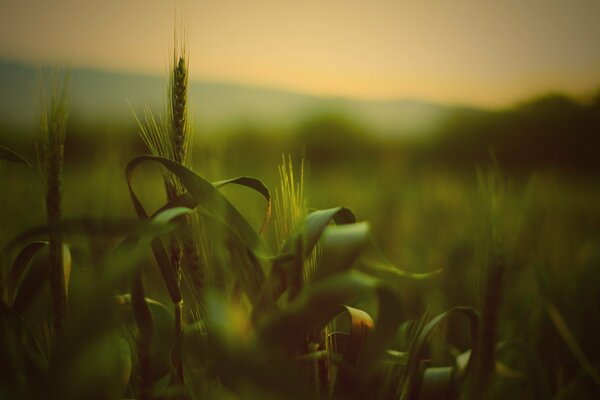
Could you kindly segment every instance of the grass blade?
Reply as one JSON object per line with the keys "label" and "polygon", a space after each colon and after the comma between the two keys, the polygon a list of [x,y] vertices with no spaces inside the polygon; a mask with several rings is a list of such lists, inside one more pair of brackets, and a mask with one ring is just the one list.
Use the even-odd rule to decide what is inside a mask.
{"label": "grass blade", "polygon": [[184,187],[202,208],[232,227],[239,235],[246,246],[256,254],[264,255],[269,258],[272,254],[270,249],[250,224],[239,212],[217,189],[213,184],[207,181],[189,169],[178,163],[162,157],[145,155],[136,157],[127,165],[126,172],[127,182],[132,200],[139,218],[146,219],[147,215],[140,201],[133,190],[132,183],[133,173],[138,166],[145,162],[155,162],[161,164],[178,177]]}
{"label": "grass blade", "polygon": [[0,159],[3,160],[11,162],[24,164],[28,166],[32,166],[31,165],[24,157],[13,151],[1,145],[0,146]]}
{"label": "grass blade", "polygon": [[262,233],[266,227],[271,217],[272,205],[271,197],[269,189],[258,179],[250,177],[241,177],[233,178],[225,180],[212,183],[216,188],[220,188],[230,184],[238,185],[250,188],[256,191],[262,195],[266,200],[267,204],[263,221],[260,228],[258,232]]}
{"label": "grass blade", "polygon": [[[39,295],[44,287],[49,284],[50,272],[49,255],[48,246],[44,245],[36,252],[37,256],[32,258],[23,272],[20,283],[16,288],[11,304],[15,311],[19,313],[24,312]],[[63,244],[62,249],[62,261],[63,277],[66,290],[70,279],[71,269],[71,254],[67,246]],[[64,294],[67,295],[67,289]]]}
{"label": "grass blade", "polygon": [[546,307],[546,312],[558,332],[569,349],[585,371],[600,388],[600,373],[596,370],[594,366],[587,357],[578,342],[560,313],[556,307],[551,302]]}
{"label": "grass blade", "polygon": [[39,250],[48,245],[48,242],[36,241],[29,244],[21,250],[15,259],[10,269],[8,280],[8,290],[9,298],[11,298],[18,288],[18,284],[31,259],[36,255]]}
{"label": "grass blade", "polygon": [[360,294],[377,287],[377,281],[373,278],[356,271],[350,271],[325,278],[306,287],[295,300],[289,303],[285,309],[274,313],[265,319],[259,328],[259,336],[270,346],[281,346],[288,349],[296,349],[303,344],[307,334],[313,330],[320,330],[336,316],[344,311],[341,307]]}
{"label": "grass blade", "polygon": [[405,385],[402,398],[408,398],[410,399],[417,398],[417,394],[421,388],[416,384],[419,380],[418,375],[420,368],[420,364],[428,341],[434,329],[440,325],[440,323],[453,314],[458,313],[466,317],[469,322],[469,328],[472,349],[471,354],[467,368],[467,375],[470,375],[473,368],[473,360],[476,360],[479,352],[477,344],[477,338],[479,327],[479,315],[476,310],[470,307],[455,307],[445,312],[440,314],[427,323],[423,328],[419,334],[409,357],[409,361],[406,372]]}
{"label": "grass blade", "polygon": [[322,241],[322,252],[313,280],[316,281],[343,271],[350,268],[356,260],[367,242],[370,232],[370,225],[364,221],[359,223],[327,227],[324,231]]}

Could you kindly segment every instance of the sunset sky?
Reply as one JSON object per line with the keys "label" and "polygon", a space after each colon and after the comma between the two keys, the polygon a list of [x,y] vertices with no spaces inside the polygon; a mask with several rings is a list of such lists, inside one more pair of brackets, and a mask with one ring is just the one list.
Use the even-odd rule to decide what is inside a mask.
{"label": "sunset sky", "polygon": [[492,106],[504,104],[546,91],[560,90],[580,96],[600,88],[600,0],[490,1],[472,0],[407,2],[377,0],[227,1],[106,0],[102,1],[60,0],[0,0],[0,58],[38,64],[57,64],[150,74],[164,74],[173,42],[174,14],[186,27],[191,76],[194,80],[227,82],[287,89],[319,95],[382,99],[413,98],[447,102],[458,102]]}

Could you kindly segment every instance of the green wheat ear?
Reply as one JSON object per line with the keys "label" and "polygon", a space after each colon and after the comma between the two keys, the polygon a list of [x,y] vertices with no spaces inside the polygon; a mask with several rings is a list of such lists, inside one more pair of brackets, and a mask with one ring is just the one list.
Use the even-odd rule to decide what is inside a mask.
{"label": "green wheat ear", "polygon": [[277,244],[279,248],[283,247],[286,240],[294,231],[306,215],[306,203],[304,195],[304,161],[301,160],[299,180],[296,182],[292,160],[290,155],[286,156],[282,154],[282,163],[278,166],[279,178],[279,185],[275,190],[275,199],[274,203],[275,219],[275,228]]}
{"label": "green wheat ear", "polygon": [[[173,58],[169,70],[169,79],[165,114],[165,118],[156,118],[148,108],[144,109],[143,121],[136,116],[140,130],[140,135],[150,151],[155,155],[170,159],[187,167],[191,168],[192,136],[187,100],[188,82],[188,63],[185,51],[184,40],[179,45],[175,36]],[[185,216],[184,231],[188,233],[171,239],[169,245],[169,255],[171,264],[177,275],[178,284],[181,285],[181,279],[185,276],[185,281],[189,283],[190,291],[198,304],[202,290],[210,276],[212,263],[206,230],[202,226],[199,215],[193,217]],[[176,177],[163,169],[163,178],[167,199],[171,201],[184,192],[183,186]],[[180,338],[183,329],[183,301],[175,305],[175,335]],[[174,360],[179,380],[183,382],[183,373],[181,359]],[[197,303],[191,309],[202,309]]]}
{"label": "green wheat ear", "polygon": [[[300,162],[299,171],[298,175],[294,175],[294,166],[290,155],[286,156],[282,154],[282,163],[278,166],[279,178],[279,186],[275,189],[274,200],[275,224],[275,230],[277,245],[281,249],[289,237],[301,224],[308,214],[307,202],[304,183],[304,158]],[[319,246],[317,246],[312,255],[305,260],[303,271],[303,277],[305,282],[309,280],[313,273],[316,267],[316,261],[319,251]]]}
{"label": "green wheat ear", "polygon": [[188,111],[187,100],[188,78],[188,63],[185,54],[184,48],[179,55],[175,51],[169,86],[169,106],[171,126],[171,137],[174,160],[184,165],[188,166],[191,159],[190,150],[191,135],[188,129]]}
{"label": "green wheat ear", "polygon": [[[61,220],[62,175],[64,158],[64,147],[68,114],[68,98],[69,76],[66,72],[62,75],[55,73],[52,78],[48,92],[43,93],[44,99],[40,122],[42,153],[41,165],[43,169],[42,174],[45,186],[45,202],[48,222],[53,224]],[[53,326],[59,353],[64,346],[64,336],[67,320],[67,306],[65,276],[63,265],[62,239],[58,232],[52,232],[49,238],[50,268],[50,280],[53,322]]]}

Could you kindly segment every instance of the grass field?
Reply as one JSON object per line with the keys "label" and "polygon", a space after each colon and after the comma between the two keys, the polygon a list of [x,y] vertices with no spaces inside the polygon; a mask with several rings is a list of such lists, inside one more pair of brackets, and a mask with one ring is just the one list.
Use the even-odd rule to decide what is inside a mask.
{"label": "grass field", "polygon": [[396,399],[509,398],[591,399],[600,397],[600,315],[600,191],[595,170],[586,163],[567,164],[566,157],[553,165],[536,147],[531,154],[540,164],[503,163],[511,149],[503,141],[498,162],[493,152],[482,161],[472,157],[463,163],[450,160],[469,146],[447,145],[445,153],[419,144],[400,148],[388,138],[370,139],[341,130],[327,139],[312,122],[294,139],[231,136],[227,138],[194,136],[187,109],[187,71],[183,54],[173,59],[164,120],[140,117],[139,131],[95,149],[79,136],[72,146],[61,84],[50,91],[36,158],[32,141],[21,144],[31,167],[14,152],[0,147],[1,219],[0,398],[112,399],[129,398],[329,399],[366,398]]}

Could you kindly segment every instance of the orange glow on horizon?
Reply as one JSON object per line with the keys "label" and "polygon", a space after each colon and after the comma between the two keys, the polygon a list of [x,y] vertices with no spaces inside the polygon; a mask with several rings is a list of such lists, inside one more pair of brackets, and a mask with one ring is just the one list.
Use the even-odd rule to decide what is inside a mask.
{"label": "orange glow on horizon", "polygon": [[160,74],[166,70],[173,38],[173,18],[176,7],[186,27],[191,79],[238,83],[287,89],[321,95],[378,99],[411,98],[485,105],[501,105],[546,91],[559,90],[574,94],[584,94],[600,87],[600,53],[596,49],[600,26],[596,21],[600,11],[600,2],[579,0],[575,2],[531,1],[526,4],[513,0],[499,3],[430,1],[417,4],[399,1],[307,1],[297,4],[269,1],[230,1],[170,2],[155,0],[140,2],[127,1],[81,2],[73,0],[59,0],[52,2],[3,2],[0,6],[0,57],[34,63],[64,63],[72,66]]}

